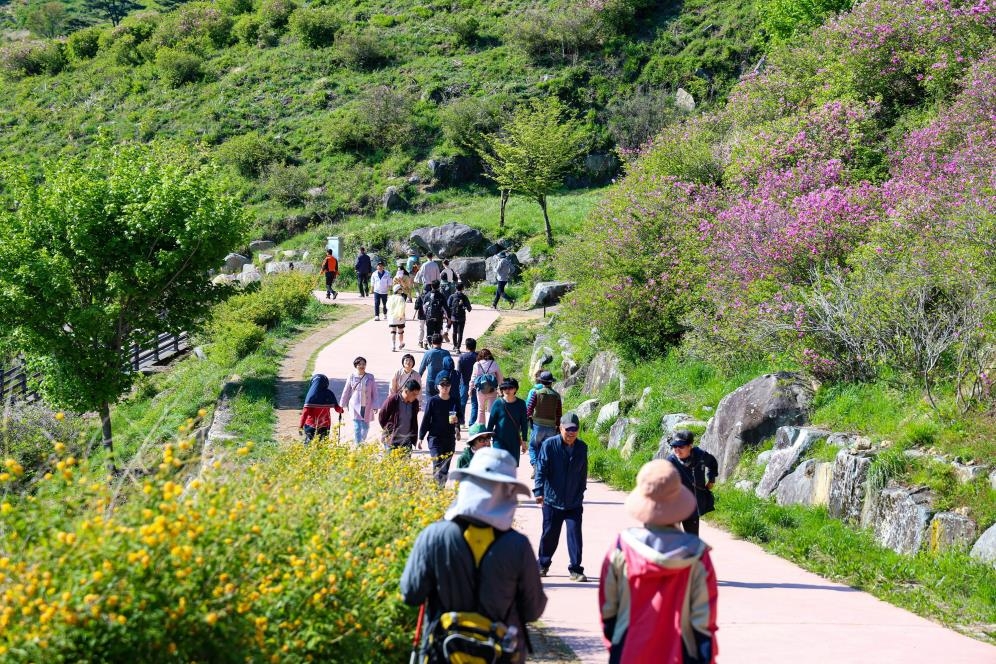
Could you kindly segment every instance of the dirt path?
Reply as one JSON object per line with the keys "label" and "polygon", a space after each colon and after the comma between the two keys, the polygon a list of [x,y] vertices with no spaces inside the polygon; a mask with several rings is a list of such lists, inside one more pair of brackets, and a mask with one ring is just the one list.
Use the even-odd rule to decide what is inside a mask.
{"label": "dirt path", "polygon": [[[310,377],[306,373],[314,358],[325,346],[368,319],[369,313],[367,308],[357,304],[341,304],[337,302],[330,305],[330,309],[336,312],[337,318],[324,324],[293,345],[281,364],[276,391],[277,424],[275,430],[275,436],[278,440],[298,437],[298,425],[302,402]],[[325,302],[324,292],[315,292],[320,301]]]}

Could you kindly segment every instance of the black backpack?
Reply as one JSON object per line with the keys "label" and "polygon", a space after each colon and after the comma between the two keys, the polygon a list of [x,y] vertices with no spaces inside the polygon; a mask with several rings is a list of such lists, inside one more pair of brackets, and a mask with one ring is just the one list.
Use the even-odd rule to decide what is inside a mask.
{"label": "black backpack", "polygon": [[424,304],[425,316],[427,320],[442,320],[445,311],[444,300],[444,296],[439,293],[434,291],[428,295]]}

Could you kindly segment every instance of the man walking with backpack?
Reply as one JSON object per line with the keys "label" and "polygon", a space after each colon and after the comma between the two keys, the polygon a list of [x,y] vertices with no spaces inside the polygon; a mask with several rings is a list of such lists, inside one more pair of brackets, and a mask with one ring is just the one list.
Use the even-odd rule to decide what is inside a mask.
{"label": "man walking with backpack", "polygon": [[[454,470],[451,475],[460,482],[456,499],[442,520],[428,526],[417,537],[401,578],[400,586],[404,601],[411,606],[425,605],[422,639],[418,645],[419,661],[445,662],[440,642],[459,631],[461,624],[480,624],[495,631],[494,640],[501,650],[494,649],[486,661],[525,662],[528,641],[526,625],[542,616],[547,600],[538,574],[532,548],[526,536],[511,528],[519,494],[528,495],[528,487],[516,479],[514,459],[504,450],[486,447],[475,452],[468,468]],[[451,612],[458,612],[456,621],[445,617]],[[459,636],[448,641],[458,647]]]}
{"label": "man walking with backpack", "polygon": [[459,352],[463,337],[466,321],[466,314],[473,309],[469,299],[463,291],[464,287],[462,283],[457,283],[455,292],[448,299],[448,309],[452,326],[452,340],[454,352]]}
{"label": "man walking with backpack", "polygon": [[327,255],[322,264],[321,272],[325,275],[326,291],[326,299],[335,299],[339,293],[333,289],[333,285],[338,275],[338,261],[332,249],[327,249]]}
{"label": "man walking with backpack", "polygon": [[533,467],[534,477],[537,457],[540,445],[548,438],[558,434],[557,426],[563,414],[561,396],[551,387],[554,381],[554,377],[550,371],[544,370],[538,374],[539,387],[531,391],[526,401],[526,412],[531,424],[529,451],[530,463]]}
{"label": "man walking with backpack", "polygon": [[373,273],[370,256],[366,254],[365,247],[360,247],[360,252],[355,261],[354,267],[357,277],[358,285],[358,289],[360,297],[367,297],[369,294],[369,282],[372,271]]}
{"label": "man walking with backpack", "polygon": [[686,430],[677,430],[668,442],[670,453],[662,449],[655,455],[655,459],[665,459],[671,463],[680,474],[682,484],[692,492],[696,500],[697,510],[687,518],[681,521],[684,531],[689,534],[698,535],[700,517],[714,510],[715,499],[711,490],[718,475],[718,461],[714,456],[698,447],[694,446],[694,434]]}
{"label": "man walking with backpack", "polygon": [[437,383],[440,377],[441,372],[445,369],[444,360],[448,359],[452,360],[449,353],[441,349],[442,340],[440,335],[437,333],[428,338],[432,348],[424,354],[418,370],[419,375],[425,374],[424,383],[426,387],[426,393],[431,397],[437,394]]}
{"label": "man walking with backpack", "polygon": [[509,296],[505,293],[505,289],[509,280],[511,279],[514,267],[511,260],[508,256],[508,252],[504,250],[498,254],[500,259],[495,269],[497,283],[497,287],[492,306],[493,309],[497,309],[500,298],[505,298],[511,305],[515,305],[515,299]]}
{"label": "man walking with backpack", "polygon": [[440,285],[439,281],[433,281],[429,286],[426,296],[423,301],[423,309],[426,321],[426,334],[430,337],[436,334],[441,335],[444,321],[449,317],[445,296],[440,291]]}

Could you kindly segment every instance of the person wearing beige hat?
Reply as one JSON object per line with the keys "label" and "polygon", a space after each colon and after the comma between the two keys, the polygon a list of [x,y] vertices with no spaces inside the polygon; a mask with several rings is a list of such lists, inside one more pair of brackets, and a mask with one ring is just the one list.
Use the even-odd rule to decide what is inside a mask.
{"label": "person wearing beige hat", "polygon": [[716,612],[718,595],[716,574],[709,555],[710,547],[695,535],[684,532],[676,526],[696,510],[695,496],[683,485],[678,470],[667,460],[653,460],[643,466],[637,475],[636,486],[625,502],[626,511],[644,526],[623,530],[605,558],[600,576],[599,599],[604,636],[610,653],[609,664],[638,664],[651,661],[667,664],[714,664],[718,653]]}

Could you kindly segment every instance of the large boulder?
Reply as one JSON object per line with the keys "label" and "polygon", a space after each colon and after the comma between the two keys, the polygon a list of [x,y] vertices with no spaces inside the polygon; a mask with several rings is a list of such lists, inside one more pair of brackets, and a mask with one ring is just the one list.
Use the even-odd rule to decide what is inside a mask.
{"label": "large boulder", "polygon": [[407,209],[408,203],[404,197],[401,190],[395,186],[388,186],[382,197],[382,206],[385,211],[399,211]]}
{"label": "large boulder", "polygon": [[800,426],[807,423],[814,393],[813,385],[800,374],[785,372],[764,375],[742,386],[722,399],[701,440],[701,447],[715,456],[719,463],[719,480],[723,481],[730,477],[735,469],[745,446],[755,446],[771,436],[782,426]]}
{"label": "large boulder", "polygon": [[235,253],[230,253],[225,257],[222,272],[228,274],[239,274],[242,270],[243,266],[251,262],[250,259],[242,255]]}
{"label": "large boulder", "polygon": [[579,404],[573,411],[582,419],[587,419],[593,416],[600,409],[600,403],[598,399],[589,399]]}
{"label": "large boulder", "polygon": [[779,428],[776,432],[774,451],[765,468],[765,472],[755,491],[756,495],[761,498],[768,498],[775,490],[779,482],[787,475],[792,472],[808,450],[817,442],[826,439],[831,432],[814,429],[789,426]]}
{"label": "large boulder", "polygon": [[462,255],[468,255],[488,244],[480,231],[465,224],[453,222],[438,226],[418,228],[412,232],[409,239],[410,243],[426,252],[430,251],[439,256],[450,258]]}
{"label": "large boulder", "polygon": [[927,488],[911,488],[891,485],[879,493],[870,519],[876,540],[882,545],[901,554],[912,555],[919,551],[924,545],[931,512],[932,495]]}
{"label": "large boulder", "polygon": [[799,504],[804,505],[815,505],[826,504],[832,464],[811,459],[803,462],[791,473],[782,479],[777,486],[776,495],[776,500],[779,505]]}
{"label": "large boulder", "polygon": [[956,462],[952,462],[952,466],[955,472],[955,475],[960,483],[968,483],[987,475],[988,467],[983,465],[971,464],[963,464]]}
{"label": "large boulder", "polygon": [[621,370],[620,358],[611,351],[602,351],[596,354],[586,371],[585,383],[582,392],[587,395],[596,395],[615,380],[620,381],[620,395],[624,384],[624,380]]}
{"label": "large boulder", "polygon": [[450,259],[450,268],[454,270],[465,284],[472,284],[484,281],[486,277],[486,263],[485,258],[469,257],[457,258]]}
{"label": "large boulder", "polygon": [[516,257],[522,266],[528,266],[537,262],[532,249],[529,245],[526,245],[515,252]]}
{"label": "large boulder", "polygon": [[620,416],[620,401],[613,401],[602,406],[599,411],[596,420],[596,426],[601,426],[606,423],[613,422]]}
{"label": "large boulder", "polygon": [[970,554],[972,558],[981,562],[988,563],[996,567],[996,524],[988,528],[972,547]]}
{"label": "large boulder", "polygon": [[635,427],[638,422],[625,417],[618,417],[615,421],[609,431],[607,445],[607,449],[621,449],[626,441],[628,435],[635,430]]}
{"label": "large boulder", "polygon": [[664,414],[661,419],[661,428],[665,437],[668,437],[680,428],[683,423],[694,421],[693,416],[683,413]]}
{"label": "large boulder", "polygon": [[561,298],[576,287],[576,283],[563,281],[554,281],[550,282],[540,282],[535,285],[529,302],[529,308],[545,306],[552,306],[560,302]]}
{"label": "large boulder", "polygon": [[317,272],[316,266],[309,263],[286,261],[274,261],[266,264],[265,269],[267,274],[283,273],[293,271],[307,274],[311,274]]}
{"label": "large boulder", "polygon": [[474,181],[480,173],[480,162],[474,157],[457,155],[446,157],[434,157],[427,162],[429,172],[435,183],[441,186],[456,186]]}
{"label": "large boulder", "polygon": [[930,523],[930,550],[935,552],[953,549],[968,549],[976,538],[977,532],[977,523],[969,517],[953,512],[941,512],[934,515]]}
{"label": "large boulder", "polygon": [[[486,258],[486,282],[492,284],[497,284],[497,266],[502,260],[498,254]],[[515,254],[509,253],[508,258],[510,259],[512,267],[511,274],[511,280],[518,278],[522,271],[521,266]]]}
{"label": "large boulder", "polygon": [[868,474],[874,457],[869,454],[850,449],[844,449],[838,452],[832,465],[828,508],[829,514],[833,517],[855,525],[860,523],[867,492]]}
{"label": "large boulder", "polygon": [[249,248],[250,252],[255,253],[272,249],[276,246],[273,241],[265,240],[255,240],[249,243]]}
{"label": "large boulder", "polygon": [[243,268],[242,272],[237,276],[239,282],[245,285],[252,283],[257,282],[262,280],[262,276],[256,266],[251,264],[246,264]]}

